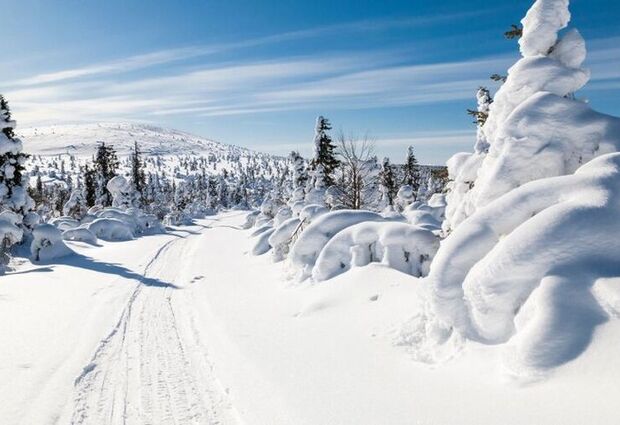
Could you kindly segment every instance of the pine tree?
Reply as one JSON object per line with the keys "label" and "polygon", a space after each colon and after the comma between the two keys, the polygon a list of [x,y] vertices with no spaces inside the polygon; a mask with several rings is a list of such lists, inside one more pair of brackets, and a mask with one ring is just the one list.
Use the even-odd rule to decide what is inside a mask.
{"label": "pine tree", "polygon": [[310,164],[310,170],[314,173],[315,186],[321,187],[329,187],[335,184],[334,173],[340,163],[336,156],[336,147],[331,137],[327,132],[332,128],[328,119],[320,115],[316,121],[314,142],[315,148],[315,154]]}
{"label": "pine tree", "polygon": [[393,166],[390,164],[390,160],[386,157],[383,161],[381,170],[379,174],[379,179],[383,194],[384,195],[388,205],[391,206],[394,204],[394,200],[398,190],[396,179]]}
{"label": "pine tree", "polygon": [[110,206],[112,203],[112,197],[106,187],[108,182],[114,177],[119,166],[119,162],[115,151],[112,146],[107,145],[102,141],[98,148],[95,159],[95,170],[97,171],[98,200],[101,202],[102,206]]}
{"label": "pine tree", "polygon": [[90,207],[94,206],[96,202],[97,192],[97,186],[96,171],[87,165],[86,165],[84,169],[84,196],[87,206]]}
{"label": "pine tree", "polygon": [[138,143],[134,141],[134,148],[130,158],[131,162],[131,180],[133,188],[138,198],[140,204],[144,206],[145,200],[145,195],[146,179],[144,171],[144,165],[141,158],[141,151],[139,150]]}
{"label": "pine tree", "polygon": [[403,180],[402,184],[411,186],[416,196],[420,187],[420,175],[418,163],[417,159],[414,154],[413,147],[409,146],[408,148],[406,161],[403,167]]}
{"label": "pine tree", "polygon": [[16,123],[11,118],[10,109],[8,103],[4,97],[0,94],[0,206],[0,210],[6,208],[24,216],[34,205],[34,203],[28,194],[27,187],[23,174],[25,170],[25,162],[28,156],[22,152],[22,145],[20,140],[15,138],[14,131]]}

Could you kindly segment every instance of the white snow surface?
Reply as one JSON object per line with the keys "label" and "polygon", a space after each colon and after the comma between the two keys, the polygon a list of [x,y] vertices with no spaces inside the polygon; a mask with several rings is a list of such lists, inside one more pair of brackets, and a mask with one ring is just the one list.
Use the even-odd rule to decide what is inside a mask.
{"label": "white snow surface", "polygon": [[20,128],[17,132],[23,143],[25,152],[32,154],[48,156],[49,155],[70,154],[80,157],[93,155],[100,141],[113,146],[120,156],[128,155],[133,150],[134,142],[138,142],[141,150],[146,155],[191,155],[211,153],[218,154],[249,152],[247,149],[223,144],[215,141],[176,130],[161,128],[153,125],[132,123],[108,123],[60,125],[31,128]]}
{"label": "white snow surface", "polygon": [[[502,365],[506,344],[486,345],[471,341],[460,341],[459,355],[436,365],[413,361],[409,342],[420,336],[414,316],[425,309],[427,283],[377,264],[356,268],[321,285],[292,285],[283,278],[283,263],[274,264],[268,256],[248,257],[251,230],[238,230],[247,214],[236,212],[198,221],[196,225],[153,236],[93,247],[79,242],[66,242],[77,253],[41,267],[23,264],[0,280],[0,424],[101,424],[108,423],[300,425],[333,424],[553,424],[618,424],[620,339],[620,279],[611,277],[597,279],[591,289],[595,298],[607,300],[604,308],[617,312],[597,327],[584,354],[556,369],[553,374],[526,385],[507,378]],[[531,302],[533,308],[547,301],[547,293],[565,284],[555,277]],[[580,171],[584,182],[605,179]],[[573,286],[577,293],[567,292],[566,297],[582,295],[579,284]],[[403,322],[411,323],[405,332],[400,329]]]}

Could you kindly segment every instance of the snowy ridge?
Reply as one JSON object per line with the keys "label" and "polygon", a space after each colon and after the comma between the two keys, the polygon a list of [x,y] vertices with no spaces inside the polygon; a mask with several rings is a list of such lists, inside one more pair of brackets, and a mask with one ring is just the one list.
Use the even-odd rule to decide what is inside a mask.
{"label": "snowy ridge", "polygon": [[95,153],[98,141],[103,141],[114,146],[115,150],[121,155],[127,155],[137,141],[145,155],[185,155],[214,154],[218,155],[227,154],[250,154],[250,150],[230,145],[223,144],[209,139],[172,129],[167,129],[145,124],[123,123],[94,123],[90,124],[60,125],[20,129],[17,134],[24,144],[25,150],[31,154],[47,156],[63,154],[71,154],[77,156],[90,156]]}

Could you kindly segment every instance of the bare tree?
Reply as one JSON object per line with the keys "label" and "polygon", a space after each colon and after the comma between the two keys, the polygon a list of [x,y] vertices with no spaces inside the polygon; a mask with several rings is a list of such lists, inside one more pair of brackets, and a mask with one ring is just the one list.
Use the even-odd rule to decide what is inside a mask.
{"label": "bare tree", "polygon": [[366,205],[375,188],[376,184],[378,168],[376,157],[374,155],[374,141],[370,139],[366,136],[360,139],[352,137],[347,137],[341,132],[338,137],[338,153],[340,160],[340,168],[335,187],[335,194],[338,202],[341,206],[352,209],[361,209]]}

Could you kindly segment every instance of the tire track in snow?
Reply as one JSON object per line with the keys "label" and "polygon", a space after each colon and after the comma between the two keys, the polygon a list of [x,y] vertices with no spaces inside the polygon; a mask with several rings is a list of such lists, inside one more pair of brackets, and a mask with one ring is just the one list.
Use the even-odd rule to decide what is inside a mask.
{"label": "tire track in snow", "polygon": [[[238,423],[237,418],[230,414],[231,405],[213,373],[213,369],[206,359],[205,348],[191,327],[194,321],[188,301],[182,291],[170,286],[149,286],[139,282],[131,294],[119,320],[107,337],[102,340],[89,363],[75,380],[75,395],[71,424],[87,425],[128,424],[176,425],[197,424],[219,424]],[[145,277],[171,283],[177,287],[185,279],[183,265],[179,260],[185,258],[188,250],[200,239],[191,234],[168,242],[158,249],[146,266],[143,273]],[[175,309],[174,299],[180,302],[180,308]]]}

